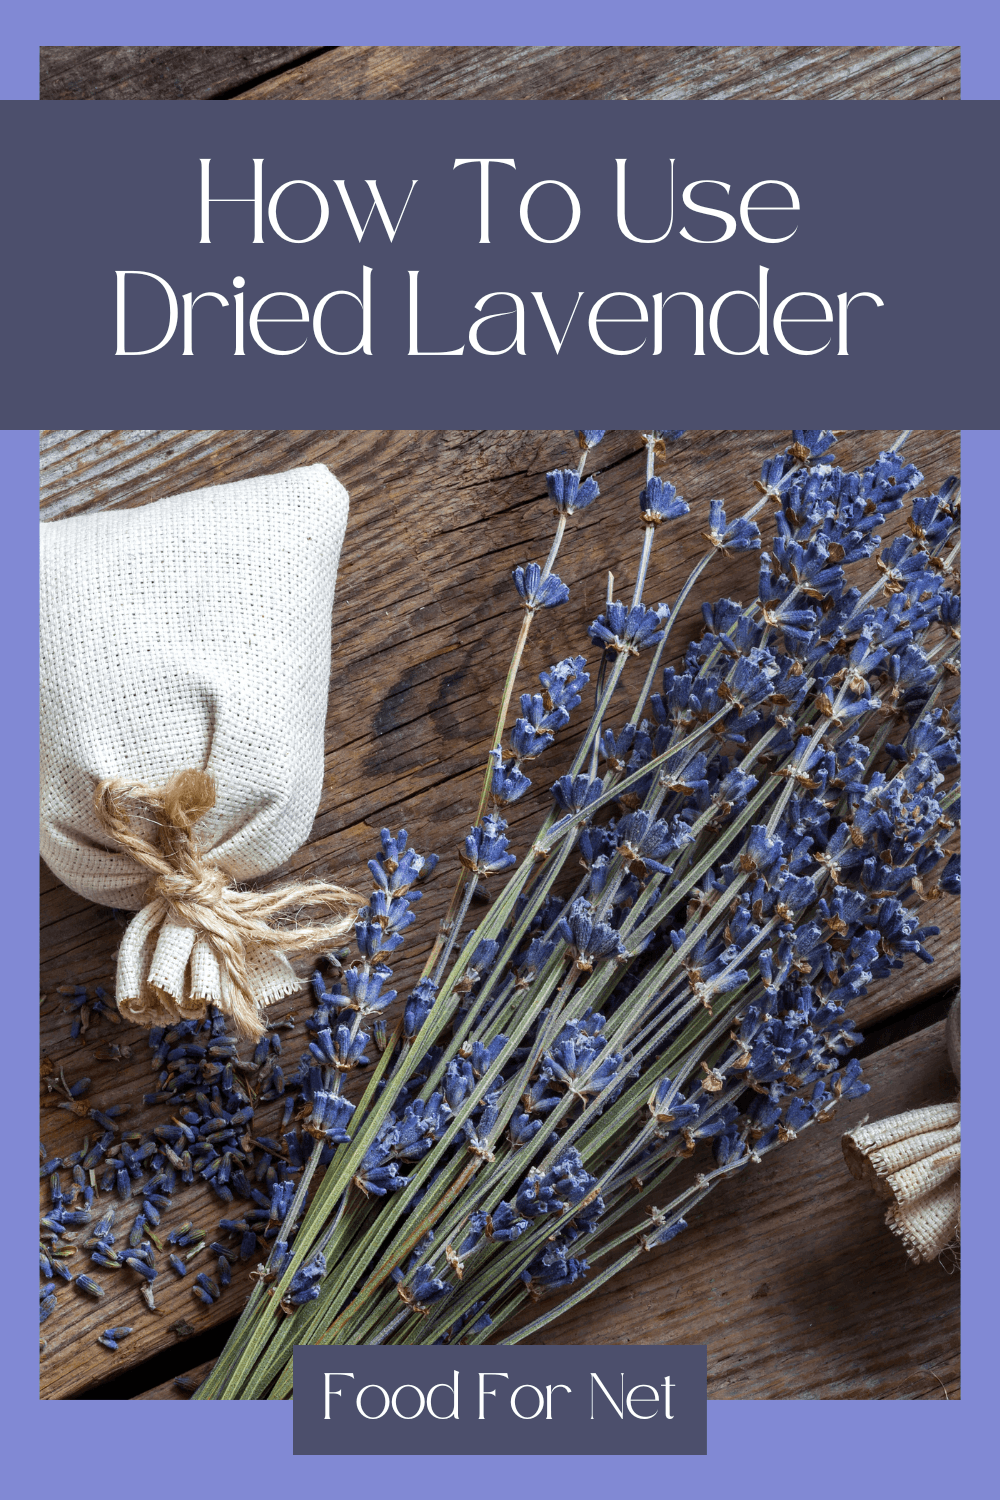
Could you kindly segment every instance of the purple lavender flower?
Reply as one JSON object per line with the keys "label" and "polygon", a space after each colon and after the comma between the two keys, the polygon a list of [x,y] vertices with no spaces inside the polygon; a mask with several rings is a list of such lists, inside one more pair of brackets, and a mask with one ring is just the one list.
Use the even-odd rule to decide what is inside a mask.
{"label": "purple lavender flower", "polygon": [[555,736],[549,732],[537,732],[527,718],[519,717],[510,736],[511,747],[518,762],[535,758],[551,746]]}
{"label": "purple lavender flower", "polygon": [[515,567],[512,574],[516,589],[528,609],[555,607],[565,602],[569,597],[569,589],[556,574],[550,573],[543,580],[541,568],[535,562],[524,566]]}
{"label": "purple lavender flower", "polygon": [[436,997],[437,987],[430,979],[421,979],[415,987],[407,1003],[404,1013],[404,1035],[409,1041],[419,1031],[430,1012]]}
{"label": "purple lavender flower", "polygon": [[315,1139],[323,1139],[332,1144],[349,1144],[350,1138],[345,1128],[355,1111],[355,1106],[343,1097],[324,1091],[318,1091],[313,1097],[311,1113],[306,1128]]}
{"label": "purple lavender flower", "polygon": [[592,641],[608,650],[636,655],[642,650],[656,644],[662,637],[662,626],[670,614],[668,607],[662,603],[652,610],[640,605],[626,606],[619,602],[614,602],[590,625],[588,633]]}
{"label": "purple lavender flower", "polygon": [[601,796],[603,789],[603,782],[601,778],[594,778],[582,773],[574,777],[564,775],[553,784],[552,791],[558,805],[570,814],[583,811]]}
{"label": "purple lavender flower", "polygon": [[501,872],[516,863],[516,857],[508,852],[508,841],[504,835],[507,824],[502,818],[488,813],[478,825],[471,830],[464,843],[464,851],[460,851],[459,857],[463,866],[475,874],[485,877]]}
{"label": "purple lavender flower", "polygon": [[598,959],[624,956],[626,950],[617,931],[607,924],[597,920],[591,903],[580,897],[572,904],[568,918],[560,921],[558,930],[565,941],[575,948],[577,955],[577,965],[581,970],[590,971]]}
{"label": "purple lavender flower", "polygon": [[792,435],[794,445],[800,450],[799,457],[803,459],[816,457],[827,452],[833,446],[836,441],[833,431],[824,429],[814,430],[793,430]]}
{"label": "purple lavender flower", "polygon": [[521,772],[515,760],[504,763],[501,749],[497,748],[490,752],[493,764],[490,793],[492,800],[499,806],[506,806],[518,800],[531,786],[531,780]]}
{"label": "purple lavender flower", "polygon": [[[592,477],[582,480],[576,471],[571,469],[549,471],[546,475],[546,483],[549,496],[555,503],[557,513],[572,515],[574,511],[587,508],[600,494],[597,481]],[[594,444],[587,443],[588,448]]]}
{"label": "purple lavender flower", "polygon": [[580,656],[566,658],[555,664],[546,672],[541,673],[539,679],[542,686],[547,709],[564,708],[568,713],[580,705],[582,690],[589,680],[589,675],[585,670],[585,658]]}
{"label": "purple lavender flower", "polygon": [[653,475],[647,481],[640,495],[640,509],[643,521],[648,525],[657,525],[689,513],[690,507],[683,497],[678,495],[673,485]]}
{"label": "purple lavender flower", "polygon": [[732,551],[740,552],[759,548],[761,544],[759,529],[755,522],[740,517],[730,523],[727,522],[724,502],[719,499],[710,501],[709,531],[704,533],[706,540],[725,553]]}

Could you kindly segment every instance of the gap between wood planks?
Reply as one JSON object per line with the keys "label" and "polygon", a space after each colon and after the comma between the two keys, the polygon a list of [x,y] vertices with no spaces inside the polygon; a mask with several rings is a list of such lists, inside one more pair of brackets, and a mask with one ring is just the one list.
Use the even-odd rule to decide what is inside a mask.
{"label": "gap between wood planks", "polygon": [[39,48],[39,98],[44,100],[231,99],[251,88],[270,83],[294,67],[314,62],[333,49],[328,47],[64,47],[44,46]]}
{"label": "gap between wood planks", "polygon": [[960,53],[955,47],[827,47],[617,46],[367,47],[349,46],[290,70],[274,82],[246,90],[239,98],[332,99],[579,99],[620,101],[646,99],[741,99],[960,98]]}

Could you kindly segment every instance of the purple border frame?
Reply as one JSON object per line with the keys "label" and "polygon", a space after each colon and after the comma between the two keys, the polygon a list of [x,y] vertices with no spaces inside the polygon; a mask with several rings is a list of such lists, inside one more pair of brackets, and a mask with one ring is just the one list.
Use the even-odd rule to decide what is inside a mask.
{"label": "purple border frame", "polygon": [[[37,46],[42,42],[73,44],[270,43],[297,34],[307,41],[336,31],[339,43],[537,43],[756,44],[891,44],[906,36],[963,47],[963,98],[996,98],[998,22],[981,0],[961,0],[946,8],[921,0],[906,4],[843,0],[836,12],[804,20],[800,4],[778,0],[750,9],[733,1],[675,17],[651,0],[625,0],[611,8],[591,0],[510,0],[501,17],[479,18],[451,0],[415,6],[386,0],[359,22],[359,7],[299,2],[282,9],[280,26],[262,0],[241,4],[175,0],[168,18],[137,17],[133,1],[103,0],[87,5],[50,0],[8,22],[0,55],[0,97],[37,99]],[[911,1411],[883,1417],[874,1403],[852,1402],[850,1411],[807,1402],[712,1402],[709,1407],[709,1457],[672,1459],[666,1476],[660,1460],[535,1458],[529,1474],[536,1486],[570,1486],[585,1500],[628,1482],[714,1483],[761,1500],[778,1486],[825,1483],[863,1499],[901,1490],[929,1499],[955,1484],[956,1472],[969,1482],[995,1469],[989,1441],[996,1295],[989,1249],[995,1243],[996,1213],[981,1191],[967,1201],[963,1269],[967,1292],[963,1321],[964,1399],[950,1416]],[[11,1494],[34,1493],[53,1474],[52,1451],[80,1500],[104,1500],[109,1453],[121,1482],[156,1500],[194,1485],[207,1491],[252,1483],[255,1490],[313,1482],[348,1487],[355,1481],[419,1500],[473,1485],[481,1500],[500,1500],[525,1471],[480,1465],[472,1474],[460,1459],[344,1459],[334,1472],[323,1458],[291,1458],[291,1411],[276,1403],[270,1416],[240,1405],[220,1424],[214,1406],[190,1405],[167,1421],[159,1404],[115,1405],[117,1421],[90,1403],[66,1403],[56,1411],[36,1398],[34,1327],[19,1270],[7,1306],[7,1354],[0,1382],[11,1434],[5,1465]],[[32,944],[19,941],[36,923],[37,553],[34,502],[38,481],[37,432],[0,431],[0,471],[7,477],[6,574],[3,596],[8,732],[3,752],[13,785],[30,789],[23,802],[11,797],[3,871],[9,993],[32,1006],[37,966]],[[984,691],[965,705],[971,728],[966,772],[979,812],[966,850],[967,887],[963,950],[971,986],[990,994],[994,962],[987,948],[992,872],[987,860],[996,820],[988,774],[998,710]],[[981,1005],[965,1017],[974,1127],[965,1146],[973,1181],[991,1180],[985,1077],[980,1095],[974,1073],[992,1038]],[[988,566],[983,506],[971,512],[972,544],[966,560],[967,616],[984,618],[967,645],[974,681],[986,682]],[[1000,431],[963,433],[963,478],[970,494],[986,494],[1000,467]],[[7,1126],[34,1116],[34,1078],[27,1074],[6,1079]],[[27,1153],[13,1170],[33,1212],[34,1175]]]}
{"label": "purple border frame", "polygon": [[932,0],[841,0],[837,6],[804,10],[800,0],[766,0],[751,6],[740,0],[711,0],[698,6],[658,0],[507,0],[503,7],[474,7],[464,0],[372,0],[364,7],[348,0],[287,0],[278,13],[270,0],[173,0],[168,8],[138,12],[133,0],[40,0],[7,21],[0,57],[0,98],[37,98],[37,47],[42,43],[68,45],[174,44],[271,44],[294,37],[321,45],[324,37],[334,37],[339,45],[541,44],[726,45],[894,45],[906,36],[926,45],[962,45],[963,98],[997,99],[997,48],[1000,35],[1000,9],[985,0],[954,0],[946,7]]}
{"label": "purple border frame", "polygon": [[[876,1403],[772,1402],[709,1402],[709,1457],[531,1459],[532,1483],[572,1487],[581,1500],[597,1500],[613,1485],[662,1479],[662,1463],[669,1463],[669,1482],[736,1484],[746,1500],[766,1500],[778,1484],[824,1481],[862,1500],[906,1490],[916,1499],[939,1496],[955,1480],[956,1466],[971,1479],[979,1461],[994,1468],[988,1435],[993,1419],[995,1293],[992,1254],[999,1215],[982,1190],[966,1202],[963,1255],[963,1400],[950,1415],[911,1410],[883,1417]],[[220,1423],[215,1405],[190,1405],[167,1420],[160,1405],[133,1404],[122,1427],[91,1403],[67,1402],[55,1411],[35,1397],[35,1326],[21,1285],[31,1285],[24,1266],[7,1305],[7,1353],[0,1385],[15,1438],[8,1455],[15,1474],[11,1494],[33,1493],[51,1469],[43,1444],[54,1427],[63,1462],[75,1455],[72,1490],[82,1500],[105,1500],[104,1454],[114,1452],[116,1473],[150,1500],[170,1500],[193,1482],[206,1491],[243,1480],[247,1460],[256,1490],[333,1478],[324,1458],[291,1458],[291,1408],[277,1402],[267,1414],[240,1404]],[[36,853],[37,537],[34,502],[38,484],[38,433],[0,430],[0,471],[7,477],[6,551],[3,638],[7,643],[7,719],[19,728],[5,740],[4,759],[14,782],[32,790],[8,815],[3,901],[11,935],[6,961],[10,995],[33,997],[38,968],[32,943],[20,944],[15,935],[33,932],[37,917]],[[990,837],[996,830],[990,781],[998,711],[986,693],[972,697],[965,709],[970,731],[965,774],[980,810],[967,841],[963,955],[973,991],[990,994],[994,964],[985,935],[993,924]],[[471,1477],[479,1500],[505,1500],[514,1474],[457,1458],[350,1458],[338,1461],[337,1485],[370,1484],[375,1472],[388,1492],[425,1500],[467,1488]],[[975,1075],[993,1039],[984,1004],[964,1015],[966,1068],[974,1123],[964,1150],[972,1181],[991,1183],[994,1170],[984,1077],[980,1094]],[[967,618],[985,617],[966,646],[974,681],[988,681],[986,605],[990,583],[984,506],[970,511],[971,542],[965,562]],[[963,485],[973,496],[988,494],[1000,466],[1000,430],[962,432]],[[7,1079],[8,1120],[33,1119],[35,1107],[34,1079],[28,1072]],[[30,1214],[34,1211],[35,1185],[29,1152],[15,1167]]]}

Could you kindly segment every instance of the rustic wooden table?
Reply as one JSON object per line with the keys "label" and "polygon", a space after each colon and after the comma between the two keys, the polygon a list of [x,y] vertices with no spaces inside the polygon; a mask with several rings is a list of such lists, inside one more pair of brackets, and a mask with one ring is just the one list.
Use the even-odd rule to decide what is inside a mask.
{"label": "rustic wooden table", "polygon": [[579,98],[602,99],[797,99],[959,99],[960,93],[959,48],[923,46],[853,47],[307,47],[285,48],[178,47],[47,47],[40,48],[40,97],[44,99],[264,99]]}
{"label": "rustic wooden table", "polygon": [[[570,460],[573,435],[557,432],[114,432],[45,432],[42,445],[42,517],[50,523],[84,510],[140,505],[180,491],[317,462],[327,464],[351,493],[351,516],[338,580],[324,790],[311,838],[286,869],[363,885],[380,826],[407,826],[417,847],[443,855],[396,974],[402,994],[419,970],[457,869],[456,849],[474,813],[498,689],[519,617],[510,568],[545,554],[552,522],[543,473]],[[958,903],[946,900],[924,908],[943,930],[930,944],[936,963],[907,967],[853,1008],[865,1033],[870,1095],[716,1192],[685,1234],[547,1330],[557,1342],[708,1342],[710,1393],[715,1398],[941,1399],[958,1394],[959,1276],[943,1265],[909,1267],[874,1198],[846,1173],[839,1133],[869,1111],[880,1115],[956,1096],[944,1049],[942,1017],[958,977]],[[67,1288],[45,1327],[42,1396],[177,1399],[171,1377],[213,1358],[248,1292],[247,1266],[240,1266],[218,1304],[206,1308],[168,1274],[157,1278],[157,1313],[147,1312],[135,1287],[113,1277],[99,1308]],[[42,1054],[69,1078],[92,1077],[88,1105],[139,1099],[151,1082],[144,1034],[101,1019],[75,1042],[59,984],[109,982],[121,929],[113,914],[73,895],[42,867]],[[608,568],[626,585],[637,565],[643,456],[638,432],[612,432],[594,455],[603,498],[576,518],[559,569],[573,591],[568,605],[538,618],[525,668],[525,679],[571,650],[596,658],[585,629],[603,601]],[[788,433],[689,433],[671,447],[664,470],[693,505],[652,560],[646,597],[672,600],[702,542],[706,501],[724,495],[733,514],[755,497],[751,484],[764,457],[788,442]],[[905,447],[932,489],[960,466],[957,433],[914,433]],[[179,1194],[162,1230],[192,1218],[212,1239],[223,1208],[202,1183]],[[746,597],[755,588],[756,558],[718,558],[704,595]],[[44,1111],[42,1138],[52,1155],[74,1151],[89,1122],[51,1108]],[[897,434],[849,432],[837,446],[841,464],[861,465]],[[511,840],[520,852],[543,804],[548,777],[517,809]],[[137,1331],[114,1355],[95,1344],[100,1328],[128,1321]],[[275,1008],[301,1018],[285,1045],[292,1061],[304,1045],[302,998]],[[701,622],[692,603],[678,625],[678,649]],[[133,1050],[123,1062],[99,1061],[97,1054],[109,1040]],[[275,1133],[274,1105],[258,1112],[258,1129]],[[143,1128],[168,1112],[153,1106],[138,1117]]]}

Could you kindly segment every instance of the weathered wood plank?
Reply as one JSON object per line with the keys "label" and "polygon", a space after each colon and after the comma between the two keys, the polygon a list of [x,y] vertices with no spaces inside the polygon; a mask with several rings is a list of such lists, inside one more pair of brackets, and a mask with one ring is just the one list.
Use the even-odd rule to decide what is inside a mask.
{"label": "weathered wood plank", "polygon": [[719,1188],[702,1204],[686,1233],[631,1266],[616,1282],[536,1336],[537,1343],[708,1343],[710,1397],[714,1399],[942,1399],[957,1396],[960,1340],[959,1276],[952,1261],[914,1267],[883,1222],[885,1205],[848,1174],[839,1137],[870,1113],[873,1118],[957,1097],[941,1023],[874,1055],[865,1065],[872,1093],[841,1108],[833,1122],[815,1127]]}
{"label": "weathered wood plank", "polygon": [[844,99],[863,98],[958,99],[960,95],[960,60],[958,47],[340,47],[248,90],[239,97],[250,99],[449,99],[453,98],[582,99]]}
{"label": "weathered wood plank", "polygon": [[244,90],[271,76],[275,71],[317,54],[319,47],[179,47],[121,46],[117,47],[43,46],[40,50],[40,99],[63,100],[111,99],[207,99],[223,97],[238,89]]}
{"label": "weathered wood plank", "polygon": [[[518,623],[509,571],[513,564],[544,556],[552,521],[544,494],[544,471],[570,458],[566,433],[121,432],[43,435],[43,516],[56,517],[84,509],[138,504],[187,489],[316,461],[327,462],[352,492],[352,514],[339,577],[324,794],[310,839],[287,868],[334,874],[365,889],[366,865],[382,824],[406,824],[417,847],[438,849],[443,867],[421,903],[418,931],[396,973],[402,993],[417,973],[448,896],[456,865],[454,850],[474,809],[492,728],[498,682]],[[569,605],[541,616],[526,661],[526,677],[573,649],[597,660],[584,632],[604,598],[605,571],[610,565],[624,588],[634,574],[639,544],[637,497],[643,478],[637,433],[611,433],[596,453],[603,499],[577,517],[559,571],[574,590]],[[246,1289],[243,1272],[217,1308],[205,1309],[168,1273],[163,1277],[164,1318],[143,1313],[135,1289],[121,1284],[100,1312],[69,1291],[46,1326],[51,1351],[45,1365],[46,1395],[67,1395],[146,1358],[163,1344],[163,1329],[183,1314],[200,1329],[236,1313]],[[784,433],[697,433],[672,446],[666,471],[694,504],[667,547],[654,551],[647,597],[672,599],[701,546],[702,513],[711,497],[725,494],[733,512],[753,497],[749,481],[764,457],[788,439]],[[43,987],[110,978],[122,925],[109,911],[81,900],[43,870],[42,925]],[[90,1098],[100,1105],[138,1096],[150,1085],[144,1037],[133,1030],[134,1059],[119,1065],[95,1061],[94,1046],[125,1031],[102,1021],[84,1046],[71,1042],[63,1005],[52,998],[42,1011],[43,1051],[73,1079],[86,1073],[95,1080]],[[858,1009],[863,1027],[954,981],[958,968],[957,916],[947,902],[941,935],[929,944],[939,960],[931,969],[915,963],[881,986]],[[906,445],[932,488],[959,465],[956,433],[920,433]],[[523,851],[566,755],[556,749],[512,823],[514,848]],[[720,559],[704,581],[706,597],[747,595],[755,585],[755,559]],[[53,1155],[76,1150],[84,1127],[71,1114],[48,1110],[42,1136]],[[210,1231],[224,1213],[204,1186],[185,1192],[167,1228],[189,1216]],[[137,1313],[143,1325],[113,1358],[93,1343],[97,1330]],[[841,462],[862,463],[896,435],[850,432],[840,444]],[[700,622],[693,602],[677,623],[677,651]]]}
{"label": "weathered wood plank", "polygon": [[[189,1399],[189,1392],[178,1387],[172,1379],[153,1387],[133,1397],[134,1400],[170,1400],[185,1401]],[[207,1361],[185,1372],[186,1378],[199,1383],[205,1379],[212,1369],[214,1361]]]}

